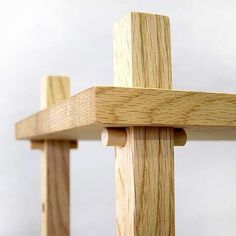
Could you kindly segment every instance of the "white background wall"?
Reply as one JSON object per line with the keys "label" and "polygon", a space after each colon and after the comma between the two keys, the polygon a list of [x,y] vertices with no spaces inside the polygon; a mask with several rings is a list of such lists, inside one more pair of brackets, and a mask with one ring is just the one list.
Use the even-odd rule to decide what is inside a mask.
{"label": "white background wall", "polygon": [[[121,16],[132,10],[170,15],[172,36],[173,85],[175,89],[204,90],[236,93],[236,2],[232,0],[188,0],[170,1],[166,0],[136,1],[54,0],[0,0],[0,118],[0,236],[29,236],[40,235],[40,151],[31,151],[28,142],[14,141],[14,123],[24,117],[38,110],[40,105],[40,78],[47,74],[70,75],[73,94],[92,85],[112,85],[112,25]],[[190,142],[183,148],[176,148],[175,158],[176,178],[176,228],[177,236],[236,236],[236,150],[234,142]],[[114,152],[112,148],[103,148],[100,142],[80,142],[80,149],[71,152],[72,218],[72,235],[95,236],[109,236],[115,234],[114,207]]]}

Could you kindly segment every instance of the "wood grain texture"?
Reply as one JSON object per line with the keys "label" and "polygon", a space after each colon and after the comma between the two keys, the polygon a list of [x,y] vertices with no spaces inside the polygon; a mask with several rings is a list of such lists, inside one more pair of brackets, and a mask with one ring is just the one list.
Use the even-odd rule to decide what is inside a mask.
{"label": "wood grain texture", "polygon": [[[69,162],[70,141],[49,140],[45,140],[43,146],[42,169],[42,180],[41,184],[42,188],[42,214],[41,231],[42,236],[70,236],[70,189],[69,170],[70,172]],[[42,109],[48,107],[69,96],[69,77],[50,76],[43,79]]]}
{"label": "wood grain texture", "polygon": [[188,140],[236,140],[236,95],[234,94],[181,91],[156,89],[113,87],[101,87],[97,86],[78,93],[78,94],[60,102],[21,121],[16,124],[16,139],[33,139],[37,140],[44,139],[100,139],[101,132],[103,128],[110,127],[144,126],[166,126],[178,128],[184,128],[187,133]]}
{"label": "wood grain texture", "polygon": [[69,77],[63,76],[46,76],[42,81],[42,90],[41,88],[42,96],[41,94],[42,99],[41,104],[41,108],[43,109],[47,108],[64,99],[69,97],[70,95],[70,88]]}
{"label": "wood grain texture", "polygon": [[[91,88],[84,91],[68,99],[62,101],[53,106],[43,110],[35,114],[16,124],[16,138],[35,139],[53,138],[62,139],[71,133],[79,135],[78,129],[76,128],[81,128],[85,126],[92,126],[96,122],[95,117],[95,91],[94,93],[95,88]],[[55,135],[46,135],[48,134],[52,134],[55,133]],[[89,128],[87,132],[89,133]]]}
{"label": "wood grain texture", "polygon": [[[125,147],[116,147],[116,235],[163,236],[171,236],[175,235],[174,185],[174,132],[172,128],[142,127],[129,127],[127,130],[127,142]],[[170,89],[172,84],[171,79],[170,35],[169,22],[167,17],[141,13],[131,13],[119,21],[114,27],[114,69],[115,85],[124,86],[158,88]],[[148,101],[144,100],[138,105],[144,104],[148,104]]]}
{"label": "wood grain texture", "polygon": [[44,146],[42,162],[42,217],[41,228],[42,236],[70,236],[70,188],[69,174],[70,170],[69,165],[69,159],[70,141],[52,141],[48,140],[44,142]]}
{"label": "wood grain texture", "polygon": [[122,148],[116,148],[116,232],[117,235],[172,235],[174,231],[174,210],[173,166],[173,160],[169,157],[173,157],[173,137],[168,137],[173,134],[170,129],[166,129],[134,127],[126,129],[128,134],[126,146]]}
{"label": "wood grain texture", "polygon": [[194,126],[217,127],[232,127],[236,125],[236,94],[213,93],[184,91],[178,91],[165,89],[121,88],[116,88],[96,87],[95,95],[96,105],[96,120],[101,123],[116,124],[119,126],[125,125],[146,126],[161,126],[182,127],[186,128]]}

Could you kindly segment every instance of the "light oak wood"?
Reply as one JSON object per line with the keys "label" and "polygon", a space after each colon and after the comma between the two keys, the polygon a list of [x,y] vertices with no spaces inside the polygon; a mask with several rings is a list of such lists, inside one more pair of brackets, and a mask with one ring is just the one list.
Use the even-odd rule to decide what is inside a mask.
{"label": "light oak wood", "polygon": [[[126,128],[104,128],[101,134],[101,139],[103,146],[116,146],[121,147],[125,146],[125,145],[127,141],[127,135]],[[184,130],[182,129],[174,129],[174,145],[177,146],[183,146],[186,144],[187,140],[187,136]]]}
{"label": "light oak wood", "polygon": [[[69,170],[70,172],[69,163],[69,153],[71,146],[71,141],[51,140],[45,140],[43,143],[42,172],[42,219],[41,226],[42,236],[69,236],[70,234],[70,186]],[[49,107],[61,100],[69,96],[69,77],[50,76],[43,79],[43,83],[42,108]]]}
{"label": "light oak wood", "polygon": [[42,162],[42,211],[41,234],[43,236],[70,236],[70,187],[69,174],[70,170],[69,163],[69,159],[70,141],[48,140],[44,142],[44,146]]}
{"label": "light oak wood", "polygon": [[[143,236],[149,235],[162,236],[175,236],[174,187],[174,135],[173,128],[141,127],[129,127],[127,130],[127,142],[125,146],[116,148],[116,235]],[[139,13],[131,13],[126,16],[117,23],[114,28],[114,71],[115,85],[124,86],[158,88],[170,89],[172,84],[171,79],[170,35],[169,22],[167,17],[155,15]],[[149,101],[144,100],[143,100],[136,106],[137,112],[141,106],[145,111]],[[152,120],[152,115],[148,120]],[[124,102],[122,106],[126,106]]]}
{"label": "light oak wood", "polygon": [[122,147],[126,144],[127,138],[127,133],[125,128],[106,128],[102,131],[101,138],[103,146],[118,146]]}
{"label": "light oak wood", "polygon": [[114,81],[115,85],[124,87],[93,87],[69,98],[69,78],[60,76],[47,76],[43,82],[41,111],[21,121],[16,124],[16,139],[31,139],[31,148],[42,150],[43,154],[42,163],[42,236],[70,236],[70,188],[69,173],[70,169],[69,152],[71,148],[77,148],[77,139],[99,139],[102,131],[102,143],[106,146],[116,146],[116,234],[122,236],[175,236],[174,185],[174,145],[179,146],[185,145],[187,140],[236,140],[236,94],[194,92],[190,91],[172,91],[172,86],[170,42],[170,29],[168,17],[142,13],[133,12],[124,17],[114,25]]}
{"label": "light oak wood", "polygon": [[70,88],[69,77],[63,76],[46,76],[46,77],[42,79],[42,85],[41,94],[42,92],[41,99],[41,109],[44,109],[50,107],[55,104],[64,99],[69,97],[70,95]]}
{"label": "light oak wood", "polygon": [[80,139],[100,139],[102,130],[107,127],[149,126],[166,126],[178,128],[183,128],[186,132],[189,140],[236,140],[236,95],[234,94],[181,91],[162,89],[111,87],[107,86],[102,87],[96,86],[81,92],[74,96],[60,102],[21,121],[16,124],[16,139],[31,139],[35,140],[50,139],[67,139],[71,140]]}

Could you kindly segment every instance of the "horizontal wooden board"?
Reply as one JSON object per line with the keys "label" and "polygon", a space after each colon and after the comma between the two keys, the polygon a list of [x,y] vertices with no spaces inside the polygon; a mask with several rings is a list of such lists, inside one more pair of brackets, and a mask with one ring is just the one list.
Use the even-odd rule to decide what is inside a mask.
{"label": "horizontal wooden board", "polygon": [[236,95],[234,94],[181,91],[156,89],[97,86],[81,92],[76,95],[64,100],[21,121],[16,124],[16,138],[36,140],[45,139],[100,139],[101,130],[105,127],[151,126],[183,128],[187,131],[188,139],[205,140],[223,140],[236,139]]}

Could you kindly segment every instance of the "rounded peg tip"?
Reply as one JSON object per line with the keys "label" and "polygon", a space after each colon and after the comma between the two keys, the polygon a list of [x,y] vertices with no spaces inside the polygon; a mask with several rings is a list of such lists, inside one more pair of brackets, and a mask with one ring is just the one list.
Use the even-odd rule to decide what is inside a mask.
{"label": "rounded peg tip", "polygon": [[180,128],[176,128],[175,130],[174,128],[174,145],[177,146],[184,146],[186,144],[187,140],[187,135],[184,129]]}
{"label": "rounded peg tip", "polygon": [[103,146],[118,146],[122,147],[125,146],[127,140],[127,136],[126,129],[124,128],[104,128],[101,134],[101,138]]}

